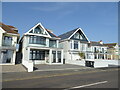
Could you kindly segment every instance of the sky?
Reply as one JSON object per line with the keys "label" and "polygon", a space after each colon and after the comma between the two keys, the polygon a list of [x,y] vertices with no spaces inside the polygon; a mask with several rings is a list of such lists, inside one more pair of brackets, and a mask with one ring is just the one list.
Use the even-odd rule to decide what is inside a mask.
{"label": "sky", "polygon": [[5,24],[14,26],[18,29],[21,36],[31,28],[38,23],[40,23],[46,28],[52,30],[54,34],[59,35],[74,29],[79,27],[82,28],[82,29],[90,41],[98,41],[102,40],[105,43],[111,43],[118,42],[118,3],[116,2],[2,2],[2,22]]}

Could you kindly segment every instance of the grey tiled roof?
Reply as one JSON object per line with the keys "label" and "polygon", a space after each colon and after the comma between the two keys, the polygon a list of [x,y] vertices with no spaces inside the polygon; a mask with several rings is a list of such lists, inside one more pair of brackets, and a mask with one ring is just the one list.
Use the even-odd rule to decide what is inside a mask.
{"label": "grey tiled roof", "polygon": [[67,39],[79,28],[77,28],[75,29],[65,33],[58,36],[59,37],[62,39],[60,40]]}

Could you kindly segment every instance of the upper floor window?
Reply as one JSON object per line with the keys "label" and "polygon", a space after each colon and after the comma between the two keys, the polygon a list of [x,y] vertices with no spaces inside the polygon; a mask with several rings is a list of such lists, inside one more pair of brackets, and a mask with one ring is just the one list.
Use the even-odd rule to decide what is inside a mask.
{"label": "upper floor window", "polygon": [[74,49],[78,49],[78,41],[74,41]]}
{"label": "upper floor window", "polygon": [[34,29],[34,33],[41,34],[43,34],[43,30],[44,31],[41,27],[37,27]]}
{"label": "upper floor window", "polygon": [[57,44],[56,40],[49,40],[49,47],[56,47],[57,45]]}
{"label": "upper floor window", "polygon": [[77,32],[74,36],[74,38],[80,39],[80,34],[78,33]]}
{"label": "upper floor window", "polygon": [[97,50],[95,46],[94,48],[94,52],[97,52]]}
{"label": "upper floor window", "polygon": [[45,30],[39,26],[38,26],[34,29],[32,29],[29,33],[42,34],[47,35],[47,33],[43,31]]}
{"label": "upper floor window", "polygon": [[102,48],[102,53],[104,53],[104,48]]}
{"label": "upper floor window", "polygon": [[5,36],[3,38],[3,45],[8,46],[12,45],[12,38],[13,37]]}
{"label": "upper floor window", "polygon": [[45,45],[46,43],[46,38],[45,37],[35,36],[30,36],[29,39],[29,43],[32,44],[40,44]]}
{"label": "upper floor window", "polygon": [[81,32],[81,35],[78,31],[74,36],[75,39],[81,39],[82,40],[86,38],[84,36]]}

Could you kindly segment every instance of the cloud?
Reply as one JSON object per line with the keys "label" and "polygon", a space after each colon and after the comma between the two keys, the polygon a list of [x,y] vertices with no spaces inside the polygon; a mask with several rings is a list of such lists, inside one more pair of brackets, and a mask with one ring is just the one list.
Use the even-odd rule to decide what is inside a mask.
{"label": "cloud", "polygon": [[66,8],[68,4],[66,3],[47,3],[49,4],[44,4],[40,6],[38,6],[32,7],[33,10],[37,10],[47,12],[52,11],[56,11]]}

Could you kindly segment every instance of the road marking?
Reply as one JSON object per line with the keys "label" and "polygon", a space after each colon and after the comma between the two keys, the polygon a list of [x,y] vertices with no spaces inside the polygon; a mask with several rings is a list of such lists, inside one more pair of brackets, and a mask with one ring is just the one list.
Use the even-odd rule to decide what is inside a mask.
{"label": "road marking", "polygon": [[99,82],[90,84],[84,85],[73,87],[66,89],[63,90],[69,90],[73,89],[86,87],[96,85],[106,83],[109,81],[101,81],[103,82]]}

